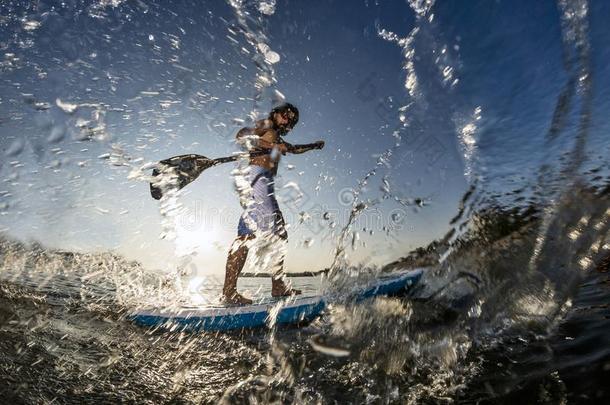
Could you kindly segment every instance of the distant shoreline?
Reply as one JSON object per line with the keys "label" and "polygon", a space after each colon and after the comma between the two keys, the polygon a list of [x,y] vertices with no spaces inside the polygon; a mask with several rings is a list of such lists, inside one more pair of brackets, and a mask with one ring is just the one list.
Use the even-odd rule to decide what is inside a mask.
{"label": "distant shoreline", "polygon": [[[330,269],[324,269],[317,271],[295,272],[288,272],[284,274],[288,277],[313,277],[318,276],[322,274],[326,274]],[[239,278],[269,278],[273,275],[269,273],[257,273],[248,272],[240,274]]]}

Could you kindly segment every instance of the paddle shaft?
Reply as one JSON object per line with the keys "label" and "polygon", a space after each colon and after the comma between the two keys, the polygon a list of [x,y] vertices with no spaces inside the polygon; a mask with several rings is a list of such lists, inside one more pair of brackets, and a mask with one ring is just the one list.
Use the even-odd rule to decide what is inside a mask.
{"label": "paddle shaft", "polygon": [[[320,149],[320,143],[316,142],[316,143],[296,145],[292,145],[294,149],[298,149],[304,152],[309,150]],[[241,157],[238,155],[233,155],[235,156],[217,158],[212,160],[214,162],[213,166],[224,163],[231,162],[238,160]],[[249,155],[250,158],[255,157],[266,155],[270,153],[270,150],[259,151],[250,152]]]}

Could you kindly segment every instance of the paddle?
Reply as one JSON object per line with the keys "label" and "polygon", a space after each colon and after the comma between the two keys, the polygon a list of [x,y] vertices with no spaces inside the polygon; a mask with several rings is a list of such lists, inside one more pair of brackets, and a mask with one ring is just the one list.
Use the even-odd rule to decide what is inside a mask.
{"label": "paddle", "polygon": [[[211,167],[224,163],[235,161],[241,157],[239,155],[210,159],[204,156],[195,154],[187,154],[173,157],[160,161],[157,168],[153,169],[153,177],[158,178],[149,184],[151,195],[156,200],[162,199],[163,191],[161,185],[164,179],[158,179],[161,175],[170,175],[178,176],[175,185],[178,190],[181,189],[193,181],[205,170]],[[315,149],[321,149],[324,145],[323,141],[310,144],[296,145],[291,146],[290,150],[298,150],[302,152]],[[249,156],[254,157],[269,154],[269,150],[250,152]]]}

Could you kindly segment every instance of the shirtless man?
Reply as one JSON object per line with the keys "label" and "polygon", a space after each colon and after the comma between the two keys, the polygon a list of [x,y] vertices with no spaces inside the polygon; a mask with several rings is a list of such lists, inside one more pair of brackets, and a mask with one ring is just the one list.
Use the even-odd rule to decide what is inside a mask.
{"label": "shirtless man", "polygon": [[[300,154],[312,149],[311,147],[297,147],[286,142],[282,139],[298,122],[299,114],[297,108],[289,103],[285,103],[273,109],[267,118],[257,122],[254,128],[242,128],[235,137],[240,141],[246,136],[256,136],[256,149],[269,152],[262,155],[250,158],[248,178],[253,191],[250,196],[251,202],[240,219],[238,227],[238,235],[231,247],[227,261],[223,295],[225,302],[236,304],[249,304],[253,302],[237,292],[237,279],[246,261],[249,249],[247,244],[258,235],[262,237],[275,238],[284,245],[279,247],[280,251],[280,256],[273,265],[272,274],[272,297],[300,294],[299,290],[294,289],[286,282],[283,272],[283,253],[287,238],[284,220],[274,193],[274,181],[281,155],[288,153]],[[318,149],[323,148],[325,142],[319,140],[314,146]]]}

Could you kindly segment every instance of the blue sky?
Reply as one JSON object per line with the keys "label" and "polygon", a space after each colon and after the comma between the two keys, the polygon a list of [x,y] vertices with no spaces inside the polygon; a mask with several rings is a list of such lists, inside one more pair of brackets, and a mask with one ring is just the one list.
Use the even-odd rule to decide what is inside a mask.
{"label": "blue sky", "polygon": [[[545,141],[556,100],[568,78],[562,60],[560,14],[554,2],[507,2],[437,3],[424,18],[417,19],[408,2],[340,1],[278,1],[272,16],[259,13],[255,3],[247,3],[251,27],[281,59],[273,66],[275,83],[265,90],[257,106],[261,113],[271,107],[276,90],[301,109],[301,122],[286,139],[294,144],[326,140],[325,150],[284,158],[277,183],[280,204],[291,226],[287,270],[313,270],[329,265],[335,245],[330,222],[339,230],[350,214],[350,192],[395,141],[395,129],[403,139],[386,166],[380,166],[361,197],[374,203],[353,229],[359,231],[358,249],[349,253],[353,262],[386,263],[444,234],[473,175],[483,180],[488,193],[504,192],[526,180],[548,154]],[[1,35],[4,58],[1,86],[0,129],[4,160],[1,167],[3,215],[0,224],[11,237],[38,240],[52,247],[84,251],[114,250],[151,268],[171,268],[177,261],[175,242],[158,239],[162,230],[158,204],[149,197],[146,183],[128,177],[140,165],[183,153],[197,153],[212,157],[229,155],[237,149],[232,139],[254,106],[256,65],[252,59],[256,52],[239,30],[234,10],[226,2],[152,2],[143,0],[111,6],[90,2],[77,8],[70,3],[40,2],[38,8],[27,3],[2,6],[8,18]],[[241,212],[229,164],[209,170],[180,197],[188,213],[181,221],[188,229],[178,239],[196,250],[195,264],[204,272],[220,273]],[[598,16],[609,10],[603,2],[592,2],[590,15],[595,79],[606,82],[608,52],[602,49],[608,35]],[[413,98],[405,88],[407,56],[399,45],[377,35],[383,28],[405,39],[418,26],[412,46],[419,93]],[[421,210],[403,206],[380,190],[385,180],[393,197],[427,199]],[[476,151],[471,157],[463,147],[462,131],[470,123]],[[113,165],[102,156],[119,149],[131,158],[124,166]],[[104,127],[92,141],[84,139],[79,126],[100,126]],[[57,102],[87,105],[70,114],[58,106]],[[594,134],[603,134],[606,123],[594,116]],[[291,184],[297,184],[304,195],[299,202],[289,202],[295,195]],[[313,220],[299,224],[299,212],[308,212]],[[595,108],[599,115],[608,102],[599,98]],[[401,107],[406,111],[409,127],[400,123]],[[556,144],[559,150],[570,142],[568,134]],[[443,81],[446,69],[451,72],[452,80]],[[331,222],[322,218],[323,212],[331,213]]]}

